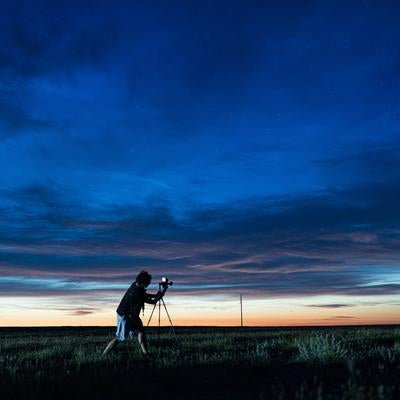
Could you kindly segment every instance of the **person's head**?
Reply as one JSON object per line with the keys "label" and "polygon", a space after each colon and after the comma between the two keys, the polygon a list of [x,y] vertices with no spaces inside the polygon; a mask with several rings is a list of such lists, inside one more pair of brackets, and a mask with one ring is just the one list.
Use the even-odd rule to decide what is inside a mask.
{"label": "person's head", "polygon": [[145,288],[150,284],[152,277],[147,271],[142,271],[137,275],[136,279],[136,283],[140,286]]}

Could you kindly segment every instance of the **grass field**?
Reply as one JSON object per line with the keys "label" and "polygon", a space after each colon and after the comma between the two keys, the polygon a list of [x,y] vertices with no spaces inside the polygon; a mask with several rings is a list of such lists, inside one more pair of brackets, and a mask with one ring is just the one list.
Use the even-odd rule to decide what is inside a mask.
{"label": "grass field", "polygon": [[102,358],[101,352],[114,333],[114,328],[0,328],[0,391],[2,399],[108,399],[125,398],[139,399],[374,399],[400,399],[400,326],[386,326],[382,327],[279,328],[176,328],[180,346],[176,346],[175,341],[168,328],[163,328],[159,334],[155,329],[148,329],[151,357],[145,358],[140,354],[136,339],[123,343],[107,356]]}

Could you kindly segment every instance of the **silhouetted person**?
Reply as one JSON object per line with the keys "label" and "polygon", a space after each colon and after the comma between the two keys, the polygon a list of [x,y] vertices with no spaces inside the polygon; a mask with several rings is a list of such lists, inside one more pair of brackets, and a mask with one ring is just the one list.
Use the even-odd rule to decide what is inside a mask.
{"label": "silhouetted person", "polygon": [[143,324],[139,316],[141,310],[144,306],[144,303],[155,304],[165,295],[166,288],[162,291],[159,290],[157,294],[150,294],[146,293],[146,288],[151,282],[151,275],[145,271],[141,271],[123,297],[117,309],[117,324],[116,337],[109,342],[104,351],[103,356],[111,350],[120,342],[124,341],[126,338],[131,337],[134,332],[137,332],[139,344],[144,355],[148,354],[147,346]]}

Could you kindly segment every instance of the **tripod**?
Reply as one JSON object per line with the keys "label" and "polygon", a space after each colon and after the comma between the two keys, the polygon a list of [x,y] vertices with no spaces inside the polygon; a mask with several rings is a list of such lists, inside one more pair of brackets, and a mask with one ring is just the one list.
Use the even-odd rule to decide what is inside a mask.
{"label": "tripod", "polygon": [[[152,311],[148,321],[147,326],[148,327],[152,318],[154,312],[157,305],[158,303],[158,333],[160,333],[161,310],[161,302],[164,307],[166,313],[168,317],[172,330],[177,346],[179,347],[179,342],[170,316],[163,298],[162,296],[161,299],[156,303],[155,303]],[[161,288],[162,284],[159,284],[159,290],[161,290]],[[168,288],[168,287],[169,286],[165,287]]]}

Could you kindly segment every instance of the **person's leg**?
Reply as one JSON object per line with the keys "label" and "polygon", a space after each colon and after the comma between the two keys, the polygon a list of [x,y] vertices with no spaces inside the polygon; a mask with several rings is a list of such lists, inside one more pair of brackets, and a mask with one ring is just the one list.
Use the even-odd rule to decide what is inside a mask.
{"label": "person's leg", "polygon": [[138,334],[138,341],[142,351],[143,356],[144,355],[148,355],[147,343],[145,334],[143,331],[139,331]]}
{"label": "person's leg", "polygon": [[148,355],[147,342],[146,337],[144,331],[144,327],[142,322],[140,318],[139,318],[133,323],[132,327],[138,332],[138,341],[143,355]]}
{"label": "person's leg", "polygon": [[105,355],[119,344],[118,338],[115,337],[115,338],[110,341],[106,347],[102,354],[103,356]]}
{"label": "person's leg", "polygon": [[120,342],[125,340],[126,335],[127,331],[129,331],[130,328],[128,323],[124,316],[120,316],[117,312],[117,324],[116,337],[109,342],[102,354],[103,355],[105,355],[118,345]]}

